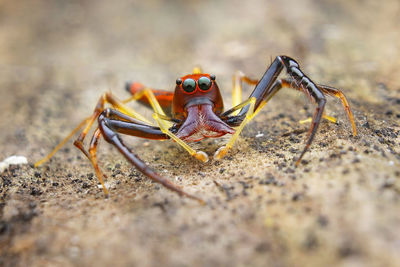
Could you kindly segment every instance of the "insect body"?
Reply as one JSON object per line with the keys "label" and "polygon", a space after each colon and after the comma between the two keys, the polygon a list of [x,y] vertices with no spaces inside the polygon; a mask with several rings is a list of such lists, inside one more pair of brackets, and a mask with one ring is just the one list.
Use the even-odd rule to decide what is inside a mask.
{"label": "insect body", "polygon": [[[230,110],[224,111],[223,101],[214,75],[202,73],[200,69],[196,68],[193,73],[177,79],[174,92],[151,89],[137,83],[127,83],[127,89],[133,96],[122,102],[109,92],[101,96],[92,115],[86,119],[46,157],[34,164],[38,166],[49,159],[69,138],[83,127],[85,127],[74,143],[87,157],[91,162],[107,196],[108,191],[103,182],[103,176],[96,159],[96,150],[98,142],[101,136],[109,143],[115,146],[128,161],[149,178],[182,195],[201,201],[201,199],[187,193],[167,179],[159,175],[149,167],[130,149],[122,141],[119,134],[124,134],[143,138],[159,140],[171,139],[186,150],[189,154],[204,162],[208,162],[208,155],[201,151],[196,151],[187,143],[196,142],[205,138],[215,138],[230,134],[229,141],[215,152],[214,158],[221,159],[233,145],[243,128],[281,88],[291,88],[306,93],[317,105],[313,116],[308,138],[305,147],[296,162],[297,166],[312,142],[322,117],[332,120],[336,120],[323,114],[326,101],[325,95],[331,95],[340,99],[346,111],[353,128],[353,136],[357,134],[354,119],[348,103],[343,93],[339,90],[328,86],[316,84],[312,81],[301,71],[297,62],[288,56],[277,56],[260,80],[253,80],[241,73],[237,73],[234,77],[233,96],[233,106]],[[152,107],[154,111],[153,117],[158,124],[155,125],[126,105],[130,101],[137,100],[144,104]],[[256,86],[247,100],[241,102],[241,87],[243,82]],[[93,134],[88,150],[84,149],[83,142],[90,129],[97,119],[98,125]],[[289,78],[276,79],[284,68]],[[167,115],[163,109],[169,109],[171,114]],[[112,107],[106,108],[106,103]]]}

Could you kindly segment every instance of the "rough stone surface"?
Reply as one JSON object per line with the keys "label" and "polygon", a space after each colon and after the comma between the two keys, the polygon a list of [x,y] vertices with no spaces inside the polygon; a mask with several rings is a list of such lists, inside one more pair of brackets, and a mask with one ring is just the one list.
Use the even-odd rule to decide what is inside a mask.
{"label": "rough stone surface", "polygon": [[[275,55],[285,54],[297,59],[306,73],[317,82],[342,88],[348,97],[355,114],[359,135],[352,138],[351,128],[339,101],[330,97],[326,113],[339,119],[337,125],[323,121],[315,140],[300,167],[294,169],[293,161],[302,149],[309,125],[297,122],[313,114],[313,104],[294,90],[281,91],[246,128],[234,148],[224,160],[201,163],[191,158],[172,142],[143,141],[136,138],[124,137],[129,146],[156,170],[190,192],[205,199],[209,203],[203,207],[194,201],[180,197],[146,178],[129,165],[117,151],[102,140],[99,150],[99,159],[111,189],[111,198],[105,199],[89,162],[70,142],[47,163],[35,170],[32,165],[10,166],[0,177],[0,266],[329,266],[400,266],[400,74],[400,1],[394,0],[384,1],[286,1],[168,1],[1,1],[0,9],[0,159],[22,154],[32,163],[44,156],[84,118],[91,113],[99,96],[108,90],[123,98],[128,96],[123,87],[125,81],[134,80],[156,88],[173,88],[175,79],[199,65],[216,75],[228,108],[231,102],[231,75],[238,69],[255,78],[260,77]],[[211,139],[196,146],[211,155],[222,143]],[[139,105],[131,105],[151,119],[151,113]]]}

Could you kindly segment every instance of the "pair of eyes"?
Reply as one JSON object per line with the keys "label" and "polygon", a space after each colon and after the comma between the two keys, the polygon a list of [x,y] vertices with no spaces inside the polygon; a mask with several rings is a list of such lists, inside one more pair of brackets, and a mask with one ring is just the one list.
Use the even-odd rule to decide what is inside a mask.
{"label": "pair of eyes", "polygon": [[[176,83],[179,85],[182,83],[182,88],[185,92],[190,93],[194,92],[196,88],[196,82],[194,79],[188,78],[183,81],[183,84],[181,79],[177,79]],[[210,78],[204,76],[199,78],[197,81],[197,84],[200,90],[202,91],[206,91],[210,89],[212,84],[212,81],[210,80],[215,80],[215,76],[214,75],[210,75]]]}

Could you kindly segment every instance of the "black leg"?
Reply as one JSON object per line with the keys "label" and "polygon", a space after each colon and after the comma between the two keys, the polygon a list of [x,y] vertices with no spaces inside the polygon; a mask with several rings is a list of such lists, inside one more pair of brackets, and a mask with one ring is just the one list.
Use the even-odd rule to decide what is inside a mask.
{"label": "black leg", "polygon": [[[102,114],[102,120],[104,120],[109,128],[116,132],[124,134],[148,139],[159,140],[170,139],[167,135],[163,133],[159,127],[151,126],[145,124],[141,121],[135,119],[123,113],[113,109],[106,109]],[[100,122],[100,116],[99,119]]]}
{"label": "black leg", "polygon": [[[297,166],[312,142],[319,125],[322,116],[326,101],[323,91],[328,91],[326,87],[320,88],[303,73],[299,67],[298,63],[292,58],[285,56],[278,56],[273,62],[267,70],[249,97],[256,97],[255,110],[262,107],[267,102],[283,87],[296,89],[302,91],[307,95],[315,102],[317,106],[313,116],[312,123],[309,132],[309,136],[306,145],[296,163]],[[249,104],[241,109],[237,116],[229,116],[235,109],[235,107],[223,113],[221,116],[226,123],[231,126],[237,126],[243,121],[250,106]],[[277,78],[283,69],[284,67],[291,79],[285,79],[277,80]]]}
{"label": "black leg", "polygon": [[100,130],[105,140],[113,145],[123,154],[125,158],[141,172],[149,178],[156,182],[161,184],[167,188],[178,193],[179,195],[186,196],[204,203],[201,199],[185,192],[170,181],[159,175],[155,172],[123,143],[117,132],[125,133],[131,135],[148,138],[155,137],[152,139],[168,139],[168,137],[158,128],[135,123],[136,122],[128,122],[109,119],[109,117],[114,117],[118,115],[111,109],[107,109],[99,116],[98,121]]}
{"label": "black leg", "polygon": [[[249,98],[254,97],[256,98],[255,109],[256,110],[257,110],[262,101],[266,96],[266,95],[270,89],[274,85],[277,78],[282,71],[284,67],[284,65],[282,59],[283,56],[277,56],[270,66],[266,71],[263,76],[258,83],[251,94],[250,94]],[[241,110],[238,115],[239,116],[243,116],[247,113],[249,106],[247,106]]]}
{"label": "black leg", "polygon": [[293,80],[288,80],[284,79],[276,81],[273,87],[266,93],[264,101],[267,102],[282,88],[291,88],[296,89],[303,92],[316,102],[317,106],[312,119],[312,123],[308,135],[308,139],[304,148],[296,163],[298,165],[311,144],[315,135],[321,120],[326,102],[326,98],[322,92],[308,77],[304,75],[298,67],[291,63],[292,69],[288,68],[288,74],[292,76]]}

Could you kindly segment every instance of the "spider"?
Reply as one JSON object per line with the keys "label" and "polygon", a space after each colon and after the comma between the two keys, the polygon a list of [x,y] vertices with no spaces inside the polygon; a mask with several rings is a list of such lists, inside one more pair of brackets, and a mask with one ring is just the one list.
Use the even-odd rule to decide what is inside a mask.
{"label": "spider", "polygon": [[[129,148],[122,141],[119,134],[124,134],[148,139],[161,140],[172,139],[192,156],[204,162],[208,162],[208,155],[202,151],[197,151],[187,144],[199,141],[205,138],[215,138],[230,134],[228,141],[215,152],[214,158],[218,160],[224,157],[231,148],[244,127],[281,88],[291,88],[303,92],[316,104],[316,108],[311,123],[306,144],[295,164],[298,165],[311,144],[318,128],[322,117],[334,122],[335,118],[324,115],[324,109],[326,102],[325,95],[330,95],[340,99],[351,123],[354,137],[357,133],[354,118],[346,98],[342,92],[335,88],[315,83],[304,74],[295,60],[287,56],[277,56],[260,80],[254,80],[238,71],[233,78],[233,107],[224,112],[223,100],[217,84],[215,75],[202,72],[200,68],[194,68],[193,73],[177,79],[174,92],[151,89],[139,83],[127,83],[126,88],[132,95],[129,99],[122,101],[109,92],[101,96],[91,116],[83,120],[76,128],[43,159],[35,163],[35,168],[49,160],[75,133],[85,127],[73,144],[87,156],[94,168],[98,179],[107,197],[109,193],[103,181],[103,175],[99,167],[96,157],[97,146],[101,136],[109,143],[115,146],[124,157],[141,172],[152,180],[179,194],[203,202],[200,198],[186,192],[169,180],[161,176],[154,171]],[[153,124],[126,104],[134,99],[154,110],[153,118],[159,126]],[[255,87],[248,99],[242,102],[241,98],[243,82]],[[84,147],[83,141],[96,120],[98,124],[93,134],[88,151]],[[289,78],[277,78],[284,68]],[[166,115],[163,109],[170,109],[170,115]],[[111,108],[104,105],[109,104]]]}

